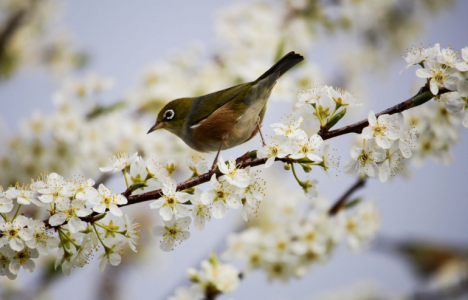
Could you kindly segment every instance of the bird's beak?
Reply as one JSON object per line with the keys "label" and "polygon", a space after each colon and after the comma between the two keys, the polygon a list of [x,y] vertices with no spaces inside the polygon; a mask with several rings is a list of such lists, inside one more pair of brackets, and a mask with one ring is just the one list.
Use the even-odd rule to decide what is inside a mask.
{"label": "bird's beak", "polygon": [[165,122],[159,122],[161,123],[156,123],[155,125],[151,127],[149,131],[146,133],[148,134],[163,127],[164,123]]}

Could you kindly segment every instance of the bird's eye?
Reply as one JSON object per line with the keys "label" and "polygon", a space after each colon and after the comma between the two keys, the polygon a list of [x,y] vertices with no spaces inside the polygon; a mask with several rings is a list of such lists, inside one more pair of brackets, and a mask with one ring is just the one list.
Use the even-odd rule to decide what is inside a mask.
{"label": "bird's eye", "polygon": [[170,109],[171,110],[167,110],[164,114],[164,119],[170,120],[174,118],[175,114],[174,110]]}

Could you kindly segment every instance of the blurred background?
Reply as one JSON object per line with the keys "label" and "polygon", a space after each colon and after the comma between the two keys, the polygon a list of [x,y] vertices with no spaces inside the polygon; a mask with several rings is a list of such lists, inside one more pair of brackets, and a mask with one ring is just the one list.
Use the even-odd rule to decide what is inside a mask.
{"label": "blurred background", "polygon": [[[5,188],[16,182],[26,182],[42,173],[55,171],[64,176],[80,173],[123,192],[123,178],[102,176],[97,167],[106,165],[108,155],[120,151],[136,151],[145,156],[155,155],[162,160],[177,159],[180,171],[174,176],[178,182],[190,176],[184,160],[195,153],[168,132],[146,133],[153,123],[157,112],[168,101],[179,97],[201,95],[257,78],[283,54],[293,50],[304,55],[306,62],[279,80],[269,103],[263,131],[268,135],[273,132],[269,126],[285,114],[302,114],[293,110],[297,92],[313,84],[326,84],[349,89],[365,106],[351,109],[338,127],[366,118],[368,110],[380,111],[410,98],[425,82],[414,75],[415,67],[398,76],[406,63],[401,57],[409,47],[439,43],[458,50],[468,45],[468,2],[461,0],[320,0],[233,1],[229,0],[179,1],[103,1],[0,0],[0,184]],[[468,206],[466,193],[468,133],[465,129],[451,142],[429,151],[416,150],[415,163],[406,162],[404,172],[385,184],[373,179],[357,195],[365,199],[375,198],[382,214],[382,227],[371,249],[357,255],[342,247],[327,264],[317,266],[302,278],[283,282],[269,282],[265,273],[258,271],[245,278],[238,290],[222,299],[311,299],[339,291],[322,299],[355,299],[387,299],[394,295],[415,295],[428,284],[457,283],[461,267],[465,273],[468,256]],[[230,211],[227,218],[213,221],[201,233],[192,229],[192,237],[170,254],[159,251],[159,241],[149,236],[150,226],[163,223],[156,211],[148,211],[146,203],[124,208],[128,213],[142,223],[143,231],[138,254],[128,253],[119,267],[109,267],[101,275],[95,261],[66,277],[52,269],[53,256],[40,262],[34,274],[20,273],[16,282],[0,277],[0,299],[166,299],[179,285],[187,285],[186,268],[195,267],[213,251],[223,251],[229,233],[251,226],[261,226],[269,205],[287,198],[306,198],[293,179],[278,163],[261,174],[269,184],[257,218],[246,225],[238,211]],[[332,200],[337,198],[355,181],[341,172],[335,182],[316,170],[308,175],[319,180],[318,192]],[[348,161],[354,136],[346,135],[329,141],[336,157],[341,157],[341,167]],[[258,137],[243,145],[224,152],[223,157],[237,157],[262,145]],[[288,184],[274,185],[280,175]],[[467,299],[457,294],[453,299]],[[203,155],[210,162],[213,156]]]}

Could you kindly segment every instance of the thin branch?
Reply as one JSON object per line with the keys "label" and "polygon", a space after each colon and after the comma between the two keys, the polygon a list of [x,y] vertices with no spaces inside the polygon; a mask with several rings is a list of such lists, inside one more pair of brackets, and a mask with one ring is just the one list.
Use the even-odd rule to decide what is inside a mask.
{"label": "thin branch", "polygon": [[336,201],[334,205],[330,208],[328,213],[331,217],[335,215],[339,212],[345,207],[346,203],[351,195],[352,194],[359,189],[364,187],[367,179],[367,177],[360,177],[355,184],[348,189],[343,195],[343,196]]}

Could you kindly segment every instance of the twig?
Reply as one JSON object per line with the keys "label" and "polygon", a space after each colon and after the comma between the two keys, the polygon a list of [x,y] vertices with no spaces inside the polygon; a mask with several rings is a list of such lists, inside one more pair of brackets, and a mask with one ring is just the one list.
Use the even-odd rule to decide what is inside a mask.
{"label": "twig", "polygon": [[335,215],[342,210],[345,206],[347,201],[351,195],[352,194],[359,189],[365,186],[366,181],[367,177],[360,177],[354,185],[349,188],[341,198],[336,201],[334,205],[330,208],[328,213],[331,217]]}

